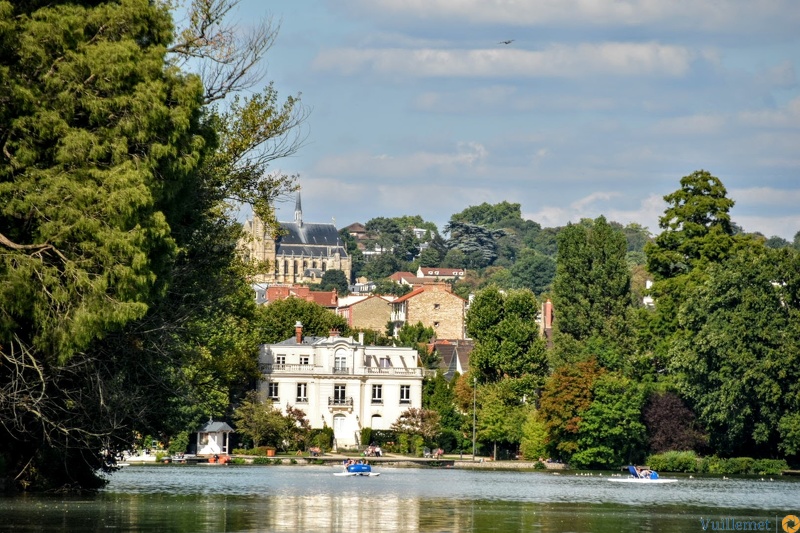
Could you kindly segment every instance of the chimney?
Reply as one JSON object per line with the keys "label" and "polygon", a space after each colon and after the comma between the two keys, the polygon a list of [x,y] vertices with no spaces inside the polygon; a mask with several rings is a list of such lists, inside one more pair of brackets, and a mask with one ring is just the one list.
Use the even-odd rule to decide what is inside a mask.
{"label": "chimney", "polygon": [[335,329],[331,329],[329,333],[329,336],[333,338],[334,337],[338,337],[339,335],[339,330],[334,328]]}
{"label": "chimney", "polygon": [[295,336],[296,342],[297,344],[301,344],[303,339],[303,326],[301,322],[297,321],[295,325]]}

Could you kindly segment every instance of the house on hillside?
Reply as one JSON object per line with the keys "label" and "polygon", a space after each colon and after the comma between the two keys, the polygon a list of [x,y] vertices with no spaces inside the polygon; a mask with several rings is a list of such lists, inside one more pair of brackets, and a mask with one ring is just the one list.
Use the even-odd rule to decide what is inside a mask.
{"label": "house on hillside", "polygon": [[416,324],[420,322],[426,327],[433,328],[437,339],[465,339],[465,319],[466,301],[458,296],[452,293],[447,283],[431,283],[416,288],[409,293],[391,302],[392,310],[391,320],[393,324],[396,336],[404,324]]}
{"label": "house on hillside", "polygon": [[365,427],[376,429],[388,429],[408,408],[421,408],[423,369],[419,365],[418,352],[410,347],[365,346],[362,333],[357,341],[350,337],[341,337],[337,331],[331,331],[328,337],[304,336],[302,323],[297,322],[295,329],[295,336],[275,344],[264,344],[260,346],[259,365],[262,376],[258,386],[260,396],[285,411],[289,406],[303,411],[312,428],[333,427],[336,448],[351,448],[360,444],[360,430]]}
{"label": "house on hillside", "polygon": [[466,269],[431,267],[419,267],[416,276],[419,278],[425,278],[439,280],[454,280],[462,278],[466,275]]}
{"label": "house on hillside", "polygon": [[379,295],[373,295],[366,297],[361,297],[357,300],[347,305],[340,305],[336,313],[347,319],[349,327],[359,329],[369,329],[382,334],[386,334],[386,328],[391,318],[392,309],[390,304],[396,297],[391,297]]}

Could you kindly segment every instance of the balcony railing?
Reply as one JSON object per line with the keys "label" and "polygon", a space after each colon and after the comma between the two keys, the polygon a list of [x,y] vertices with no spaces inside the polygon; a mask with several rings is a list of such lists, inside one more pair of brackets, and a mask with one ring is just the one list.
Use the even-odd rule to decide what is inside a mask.
{"label": "balcony railing", "polygon": [[[263,374],[306,374],[323,375],[327,374],[344,375],[374,375],[397,376],[424,376],[429,372],[422,368],[386,367],[365,367],[356,369],[347,367],[343,367],[327,369],[323,366],[299,364],[261,364],[260,369]],[[435,375],[435,371],[430,371],[431,375]]]}
{"label": "balcony railing", "polygon": [[260,367],[262,373],[269,374],[280,372],[293,373],[316,373],[321,372],[322,368],[318,366],[306,364],[261,364]]}
{"label": "balcony railing", "polygon": [[353,407],[353,398],[351,397],[340,398],[334,397],[328,397],[328,406]]}
{"label": "balcony railing", "polygon": [[363,370],[368,374],[393,375],[419,376],[423,375],[423,368],[406,368],[384,367],[367,367]]}

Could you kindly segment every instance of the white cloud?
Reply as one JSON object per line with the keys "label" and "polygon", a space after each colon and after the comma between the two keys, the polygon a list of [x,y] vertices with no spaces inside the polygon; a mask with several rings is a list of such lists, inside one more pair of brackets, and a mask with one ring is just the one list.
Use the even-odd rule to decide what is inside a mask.
{"label": "white cloud", "polygon": [[373,155],[364,153],[350,154],[324,158],[317,162],[314,169],[316,173],[323,175],[343,176],[368,175],[374,178],[406,178],[432,174],[452,176],[468,168],[479,169],[489,154],[487,150],[481,143],[470,142],[459,142],[453,152],[442,152],[420,151],[405,155]]}
{"label": "white cloud", "polygon": [[753,111],[744,111],[739,114],[739,118],[743,124],[759,127],[772,128],[800,128],[800,97],[797,97],[787,103],[786,107],[776,109]]}
{"label": "white cloud", "polygon": [[746,31],[764,30],[765,21],[778,18],[788,23],[798,19],[797,3],[793,0],[727,0],[723,2],[709,0],[463,0],[350,0],[355,11],[390,18],[410,18],[424,20],[442,20],[486,24],[504,24],[512,26],[526,26],[559,25],[569,27],[596,26],[609,26],[614,27],[655,25],[682,29],[727,30],[739,29]]}
{"label": "white cloud", "polygon": [[656,123],[652,129],[654,133],[660,134],[694,136],[699,135],[706,136],[719,134],[724,131],[727,121],[725,117],[718,115],[700,114],[702,115],[696,115],[676,117],[662,120]]}
{"label": "white cloud", "polygon": [[412,49],[372,49],[340,48],[323,51],[314,59],[313,68],[320,71],[336,71],[345,76],[363,72],[406,77],[513,77],[534,78],[539,77],[576,78],[595,75],[678,77],[686,74],[695,56],[688,48],[651,42],[644,43],[606,42],[580,44],[571,46],[555,44],[542,51],[531,51],[503,48],[468,50],[452,50],[428,48]]}

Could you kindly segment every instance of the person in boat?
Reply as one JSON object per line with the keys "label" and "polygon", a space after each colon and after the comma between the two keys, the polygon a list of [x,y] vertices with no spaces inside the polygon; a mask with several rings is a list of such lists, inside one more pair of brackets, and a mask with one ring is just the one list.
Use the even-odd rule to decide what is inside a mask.
{"label": "person in boat", "polygon": [[652,470],[646,468],[640,467],[635,467],[637,472],[638,473],[640,478],[648,478],[652,475]]}

